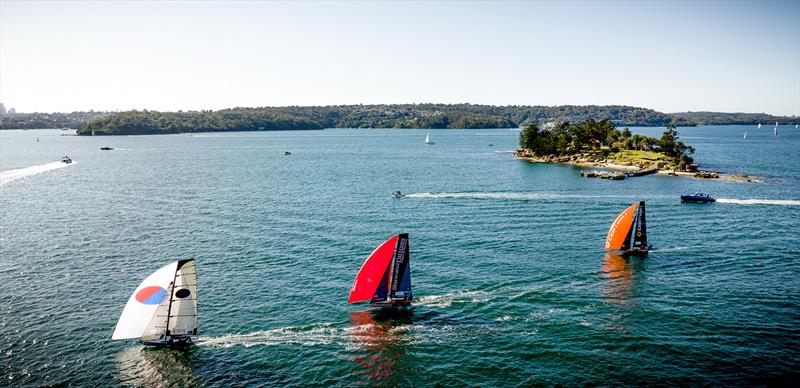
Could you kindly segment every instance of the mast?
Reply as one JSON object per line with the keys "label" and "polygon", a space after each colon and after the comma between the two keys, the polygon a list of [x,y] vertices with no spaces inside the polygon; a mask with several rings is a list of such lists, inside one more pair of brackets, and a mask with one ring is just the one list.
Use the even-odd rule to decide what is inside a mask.
{"label": "mast", "polygon": [[620,250],[626,251],[626,250],[630,249],[633,236],[633,230],[635,229],[633,225],[637,222],[638,214],[634,217],[634,219],[627,232],[626,231],[626,236],[620,248]]}
{"label": "mast", "polygon": [[175,272],[173,276],[173,279],[169,286],[169,300],[165,326],[165,334],[164,340],[170,335],[169,330],[169,323],[171,312],[172,303],[173,303],[174,286],[179,268],[176,268]]}
{"label": "mast", "polygon": [[388,273],[387,282],[387,290],[386,301],[390,301],[393,295],[393,288],[394,284],[393,284],[395,264],[396,259],[397,247],[401,238],[398,238],[397,244],[396,244],[392,259],[389,264],[387,275]]}

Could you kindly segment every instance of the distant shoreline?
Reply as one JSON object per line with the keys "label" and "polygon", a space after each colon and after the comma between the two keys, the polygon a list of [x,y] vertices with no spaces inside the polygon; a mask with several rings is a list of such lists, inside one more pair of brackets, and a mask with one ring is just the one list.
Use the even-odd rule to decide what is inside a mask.
{"label": "distant shoreline", "polygon": [[776,122],[794,125],[800,122],[800,117],[774,115],[762,113],[687,112],[665,113],[646,108],[620,105],[571,105],[551,106],[451,104],[424,103],[420,104],[389,104],[264,107],[193,111],[161,112],[148,110],[116,112],[20,113],[0,115],[0,129],[29,129],[66,128],[115,134],[146,134],[209,131],[227,131],[239,129],[256,130],[292,129],[353,128],[379,128],[460,129],[513,128],[535,123],[542,125],[549,123],[580,122],[591,119],[612,121],[617,127],[662,127],[670,124],[681,127],[704,125],[771,125]]}

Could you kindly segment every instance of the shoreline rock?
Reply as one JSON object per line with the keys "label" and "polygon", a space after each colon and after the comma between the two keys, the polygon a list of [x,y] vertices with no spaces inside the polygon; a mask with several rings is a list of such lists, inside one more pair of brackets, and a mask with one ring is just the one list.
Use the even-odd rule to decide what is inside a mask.
{"label": "shoreline rock", "polygon": [[588,167],[621,171],[630,177],[646,175],[656,173],[660,175],[687,177],[698,179],[718,180],[735,182],[762,183],[763,181],[760,177],[743,174],[728,174],[716,171],[676,171],[674,166],[662,161],[633,163],[616,161],[612,159],[606,158],[599,160],[594,159],[585,154],[578,154],[567,156],[556,156],[552,155],[542,156],[535,155],[525,150],[517,150],[512,154],[519,159],[537,163],[564,164],[579,167]]}

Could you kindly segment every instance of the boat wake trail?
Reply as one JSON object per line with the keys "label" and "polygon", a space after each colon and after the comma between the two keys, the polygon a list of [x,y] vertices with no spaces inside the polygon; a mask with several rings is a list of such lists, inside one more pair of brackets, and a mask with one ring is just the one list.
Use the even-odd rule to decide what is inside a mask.
{"label": "boat wake trail", "polygon": [[435,295],[423,296],[414,303],[419,306],[436,307],[449,307],[453,304],[472,303],[481,303],[487,301],[493,297],[489,292],[481,291],[460,291],[441,295]]}
{"label": "boat wake trail", "polygon": [[353,343],[352,336],[360,330],[367,330],[371,325],[364,325],[352,327],[337,327],[332,324],[325,323],[305,326],[293,326],[250,333],[222,335],[224,336],[197,339],[197,344],[201,346],[221,347],[226,348],[234,346],[242,346],[246,347],[257,346],[270,346],[291,344],[309,346],[336,344],[348,347]]}
{"label": "boat wake trail", "polygon": [[[440,325],[409,324],[392,325],[369,323],[344,327],[329,323],[302,326],[293,326],[250,333],[234,334],[205,338],[198,338],[195,343],[200,346],[227,348],[239,346],[245,347],[294,345],[305,346],[319,346],[336,345],[352,350],[370,346],[376,343],[385,342],[389,339],[393,342],[418,343],[434,343],[445,341],[450,337],[462,337],[469,334],[469,331],[459,330],[454,326],[446,324]],[[486,328],[482,327],[472,331],[485,334]]]}
{"label": "boat wake trail", "polygon": [[718,198],[717,201],[719,203],[734,204],[745,205],[769,205],[792,206],[800,206],[800,200],[782,200],[760,199],[740,199]]}
{"label": "boat wake trail", "polygon": [[58,161],[41,165],[9,170],[0,172],[0,186],[1,186],[18,179],[42,173],[67,167],[75,164],[77,162],[73,162],[69,164]]}
{"label": "boat wake trail", "polygon": [[691,250],[693,251],[696,250],[706,249],[710,247],[707,245],[694,245],[696,246],[674,247],[669,247],[652,249],[648,252],[652,253],[656,253],[675,252]]}
{"label": "boat wake trail", "polygon": [[404,196],[408,198],[433,199],[492,199],[515,200],[549,200],[591,198],[641,198],[631,195],[585,195],[567,194],[545,193],[498,192],[448,192],[438,193],[422,192],[420,193],[411,193]]}

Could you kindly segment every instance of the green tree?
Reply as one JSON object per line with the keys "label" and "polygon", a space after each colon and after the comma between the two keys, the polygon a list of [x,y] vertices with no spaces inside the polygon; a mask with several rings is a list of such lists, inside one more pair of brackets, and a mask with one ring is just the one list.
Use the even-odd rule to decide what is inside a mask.
{"label": "green tree", "polygon": [[524,128],[520,134],[519,144],[522,149],[526,149],[531,151],[536,152],[538,141],[540,136],[540,131],[539,126],[535,123],[531,123]]}

